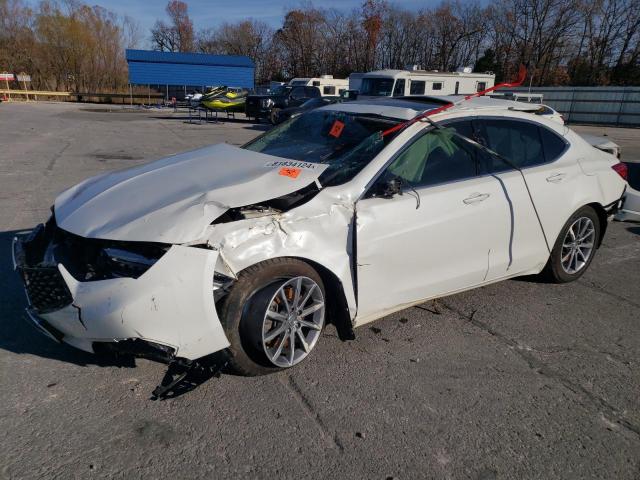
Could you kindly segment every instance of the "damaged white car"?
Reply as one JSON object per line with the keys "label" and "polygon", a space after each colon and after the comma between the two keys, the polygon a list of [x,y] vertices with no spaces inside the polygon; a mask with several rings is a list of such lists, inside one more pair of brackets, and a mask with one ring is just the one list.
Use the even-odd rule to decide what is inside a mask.
{"label": "damaged white car", "polygon": [[333,104],[299,116],[273,129],[240,148],[222,144],[162,159],[142,166],[94,177],[62,193],[55,201],[51,220],[14,241],[14,264],[23,277],[29,301],[28,318],[48,336],[89,352],[118,348],[163,359],[195,360],[221,350],[238,372],[252,376],[299,364],[314,349],[326,324],[333,322],[342,338],[352,338],[354,328],[414,304],[521,275],[544,273],[557,282],[574,281],[586,271],[602,239],[609,218],[619,206],[626,188],[624,165],[594,148],[567,127],[539,115],[509,109],[505,102],[481,97],[419,121],[407,122],[425,111],[441,107],[442,100],[428,99],[386,99]]}

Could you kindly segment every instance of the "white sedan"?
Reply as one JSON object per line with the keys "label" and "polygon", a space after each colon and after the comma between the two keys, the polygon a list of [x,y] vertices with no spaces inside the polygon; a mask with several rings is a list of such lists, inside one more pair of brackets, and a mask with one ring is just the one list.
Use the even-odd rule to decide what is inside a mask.
{"label": "white sedan", "polygon": [[510,109],[500,100],[469,101],[421,121],[402,123],[441,105],[435,100],[385,99],[332,104],[288,121],[241,147],[220,144],[166,158],[148,164],[91,178],[59,195],[50,220],[14,242],[14,263],[24,280],[29,300],[28,316],[46,335],[89,352],[120,349],[168,361],[180,359],[191,362],[220,350],[238,372],[252,376],[290,367],[305,359],[315,347],[326,323],[334,323],[341,338],[353,338],[353,328],[422,302],[521,275],[543,274],[555,282],[571,282],[585,273],[602,241],[608,219],[619,206],[627,187],[624,166],[612,156],[594,149],[571,129],[539,115]]}

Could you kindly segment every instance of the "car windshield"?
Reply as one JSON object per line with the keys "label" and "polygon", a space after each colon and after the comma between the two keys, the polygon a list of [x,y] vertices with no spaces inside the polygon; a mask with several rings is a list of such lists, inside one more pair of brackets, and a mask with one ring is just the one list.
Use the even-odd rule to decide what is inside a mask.
{"label": "car windshield", "polygon": [[338,185],[349,181],[376,156],[393,137],[393,135],[382,137],[381,132],[398,123],[397,121],[379,117],[326,110],[312,110],[312,111],[283,123],[242,147],[249,150],[289,159],[315,163],[321,163],[329,166],[319,178],[321,185],[326,186]]}
{"label": "car windshield", "polygon": [[393,78],[363,78],[360,91],[360,95],[375,96],[391,96],[393,90],[394,80]]}

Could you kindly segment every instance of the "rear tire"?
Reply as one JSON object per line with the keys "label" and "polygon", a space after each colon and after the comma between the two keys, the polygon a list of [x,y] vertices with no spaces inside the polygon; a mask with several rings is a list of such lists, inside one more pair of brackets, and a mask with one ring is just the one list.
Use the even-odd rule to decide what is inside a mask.
{"label": "rear tire", "polygon": [[[292,258],[276,258],[252,266],[240,273],[237,281],[219,308],[219,317],[229,341],[229,364],[236,373],[247,376],[254,376],[268,374],[293,366],[306,358],[318,341],[324,324],[325,312],[324,302],[325,290],[320,276],[308,263]],[[312,323],[309,316],[303,318],[294,314],[287,316],[282,297],[297,285],[298,279],[305,279],[300,281],[300,300],[307,300],[300,308],[306,305],[308,309],[312,301],[317,305],[322,304],[311,314],[316,321],[312,328],[305,326]],[[308,299],[303,298],[311,285],[315,285]],[[282,308],[273,306],[280,301]],[[291,307],[296,299],[291,297]],[[277,333],[272,339],[268,337]]]}
{"label": "rear tire", "polygon": [[576,280],[582,276],[590,265],[595,255],[597,244],[600,237],[601,226],[599,217],[596,211],[590,206],[585,206],[574,213],[567,221],[563,227],[555,243],[548,262],[543,271],[543,277],[555,283],[567,283]]}

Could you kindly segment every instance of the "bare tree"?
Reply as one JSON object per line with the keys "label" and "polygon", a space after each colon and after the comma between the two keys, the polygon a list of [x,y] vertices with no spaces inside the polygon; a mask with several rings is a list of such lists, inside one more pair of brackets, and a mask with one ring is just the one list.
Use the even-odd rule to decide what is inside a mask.
{"label": "bare tree", "polygon": [[170,0],[166,8],[166,12],[170,20],[169,24],[159,19],[155,24],[151,31],[151,40],[154,48],[161,51],[176,52],[189,52],[194,50],[195,46],[195,40],[193,24],[188,14],[188,8],[187,4],[179,0]]}
{"label": "bare tree", "polygon": [[197,50],[203,53],[242,55],[252,58],[256,65],[256,78],[259,82],[266,81],[277,75],[281,67],[278,56],[274,52],[272,43],[273,31],[266,23],[250,19],[236,23],[223,23],[219,28],[203,30],[199,33],[197,41]]}

